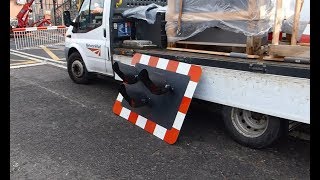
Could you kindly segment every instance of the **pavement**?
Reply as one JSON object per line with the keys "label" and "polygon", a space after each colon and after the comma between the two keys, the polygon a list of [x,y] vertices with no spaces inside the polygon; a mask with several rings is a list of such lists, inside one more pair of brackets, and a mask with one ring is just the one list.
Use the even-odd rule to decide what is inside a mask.
{"label": "pavement", "polygon": [[232,140],[225,131],[221,118],[221,106],[197,100],[193,100],[176,144],[169,145],[122,118],[113,114],[112,107],[118,93],[117,90],[118,84],[110,78],[97,79],[89,85],[79,85],[72,82],[68,76],[62,50],[56,50],[62,47],[46,47],[60,59],[55,61],[43,48],[16,51],[11,41],[10,72],[10,179],[202,179],[310,179],[310,141],[290,136],[281,140],[269,148],[258,150],[243,147]]}

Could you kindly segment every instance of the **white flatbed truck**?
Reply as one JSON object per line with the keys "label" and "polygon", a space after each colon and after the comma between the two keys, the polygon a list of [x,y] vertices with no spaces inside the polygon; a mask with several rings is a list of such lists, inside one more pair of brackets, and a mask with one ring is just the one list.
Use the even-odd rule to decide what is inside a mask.
{"label": "white flatbed truck", "polygon": [[120,80],[114,73],[112,66],[115,61],[130,65],[133,53],[139,53],[183,62],[198,65],[202,67],[202,74],[201,79],[195,91],[194,98],[223,105],[224,122],[226,129],[234,140],[243,145],[253,148],[262,148],[271,144],[288,131],[289,122],[310,124],[310,64],[304,64],[264,61],[253,59],[234,57],[227,57],[214,55],[172,51],[164,48],[143,49],[135,48],[128,48],[117,46],[117,39],[114,32],[119,28],[117,22],[123,21],[122,24],[127,25],[126,19],[121,17],[121,9],[117,1],[103,1],[103,13],[92,18],[89,4],[93,4],[93,0],[84,0],[80,9],[79,14],[72,23],[68,12],[65,12],[64,23],[69,27],[66,33],[65,46],[65,54],[67,61],[70,78],[76,83],[88,83],[94,74],[98,74],[115,78],[116,80]]}

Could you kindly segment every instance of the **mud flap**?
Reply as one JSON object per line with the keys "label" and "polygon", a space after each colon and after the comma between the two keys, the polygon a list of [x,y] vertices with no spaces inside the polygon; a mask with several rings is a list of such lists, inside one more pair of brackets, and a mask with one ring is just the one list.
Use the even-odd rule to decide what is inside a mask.
{"label": "mud flap", "polygon": [[159,58],[137,53],[133,57],[131,66],[120,63],[114,63],[113,68],[116,74],[123,79],[123,83],[120,85],[119,94],[113,108],[113,112],[161,139],[170,144],[174,144],[176,142],[197,85],[200,79],[202,71],[201,67],[176,61]]}

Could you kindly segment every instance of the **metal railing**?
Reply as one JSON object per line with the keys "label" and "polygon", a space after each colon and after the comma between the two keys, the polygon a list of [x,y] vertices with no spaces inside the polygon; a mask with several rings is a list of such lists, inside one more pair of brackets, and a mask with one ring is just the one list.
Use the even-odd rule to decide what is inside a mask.
{"label": "metal railing", "polygon": [[65,35],[67,28],[64,26],[48,26],[46,27],[40,27],[18,28],[14,28],[13,31],[13,35],[15,43],[16,50],[20,50],[27,49],[37,48],[41,46],[48,46],[59,45],[64,44],[65,40]]}

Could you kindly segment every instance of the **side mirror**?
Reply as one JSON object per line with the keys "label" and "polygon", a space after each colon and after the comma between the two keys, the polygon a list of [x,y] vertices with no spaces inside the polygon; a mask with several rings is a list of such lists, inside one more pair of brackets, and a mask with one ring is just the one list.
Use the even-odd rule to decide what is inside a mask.
{"label": "side mirror", "polygon": [[63,14],[63,18],[65,26],[69,27],[70,25],[74,26],[75,25],[74,21],[73,23],[71,19],[70,12],[68,11],[64,11]]}

